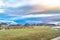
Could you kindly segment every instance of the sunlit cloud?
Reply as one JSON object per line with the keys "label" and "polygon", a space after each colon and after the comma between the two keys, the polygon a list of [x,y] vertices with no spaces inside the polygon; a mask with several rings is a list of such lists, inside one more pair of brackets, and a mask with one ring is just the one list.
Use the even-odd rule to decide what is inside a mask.
{"label": "sunlit cloud", "polygon": [[33,5],[37,8],[34,10],[30,10],[30,14],[32,12],[40,12],[47,11],[56,10],[60,10],[60,0],[30,0],[29,5],[33,6]]}
{"label": "sunlit cloud", "polygon": [[59,6],[60,4],[60,0],[30,0],[32,6],[33,5],[41,5],[52,6]]}
{"label": "sunlit cloud", "polygon": [[42,6],[35,5],[37,6],[32,7],[35,9],[28,10],[30,11],[26,13],[31,13],[40,12],[44,12],[47,11],[45,12],[52,11],[60,10],[60,6],[56,7],[49,7],[41,5]]}
{"label": "sunlit cloud", "polygon": [[47,17],[56,16],[58,14],[37,14],[35,15],[27,15],[20,17],[23,18],[30,18],[41,17]]}

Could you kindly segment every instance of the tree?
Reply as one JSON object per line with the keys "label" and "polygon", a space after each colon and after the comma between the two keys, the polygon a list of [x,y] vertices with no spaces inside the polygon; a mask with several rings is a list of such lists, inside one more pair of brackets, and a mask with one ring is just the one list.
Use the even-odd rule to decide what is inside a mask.
{"label": "tree", "polygon": [[23,25],[27,27],[31,25],[27,23]]}

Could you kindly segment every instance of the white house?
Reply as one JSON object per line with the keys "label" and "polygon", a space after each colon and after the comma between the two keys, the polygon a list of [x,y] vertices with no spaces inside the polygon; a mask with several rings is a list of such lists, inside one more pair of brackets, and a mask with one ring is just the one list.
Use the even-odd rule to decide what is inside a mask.
{"label": "white house", "polygon": [[51,28],[57,29],[58,28],[59,30],[60,26],[55,26]]}

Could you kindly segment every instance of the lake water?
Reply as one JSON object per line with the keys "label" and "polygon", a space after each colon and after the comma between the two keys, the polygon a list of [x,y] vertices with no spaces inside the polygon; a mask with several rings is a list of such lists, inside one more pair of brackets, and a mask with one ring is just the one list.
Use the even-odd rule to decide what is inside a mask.
{"label": "lake water", "polygon": [[50,39],[53,40],[60,40],[60,37],[55,37],[57,38]]}

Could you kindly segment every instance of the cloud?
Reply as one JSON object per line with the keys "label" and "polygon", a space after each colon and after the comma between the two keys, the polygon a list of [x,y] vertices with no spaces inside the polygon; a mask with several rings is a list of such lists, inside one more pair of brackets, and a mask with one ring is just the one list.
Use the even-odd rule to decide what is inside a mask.
{"label": "cloud", "polygon": [[0,20],[0,23],[4,22],[2,23],[8,23],[8,25],[12,24],[16,24],[18,23],[12,20]]}
{"label": "cloud", "polygon": [[4,5],[3,0],[0,0],[0,7],[3,6],[5,6],[5,3]]}
{"label": "cloud", "polygon": [[4,9],[2,9],[3,5],[4,7],[5,5],[2,0],[0,0],[0,13],[4,13]]}
{"label": "cloud", "polygon": [[18,23],[13,21],[11,22],[9,23],[11,24],[18,24]]}
{"label": "cloud", "polygon": [[[34,14],[24,15],[19,15],[18,13],[18,17],[16,14],[15,17],[14,16],[13,14],[12,17],[14,17],[14,18],[9,19],[12,20],[17,20],[21,19],[19,20],[23,19],[34,18],[40,18],[38,19],[42,18],[43,20],[44,21],[53,20],[53,19],[57,17],[58,19],[57,15],[58,16],[60,17],[60,14],[38,14],[32,15]],[[9,15],[8,14],[8,16],[9,16]],[[55,19],[55,20],[56,20],[57,19]]]}
{"label": "cloud", "polygon": [[34,8],[36,9],[29,10],[31,11],[27,13],[38,12],[49,11],[56,10],[60,10],[60,0],[30,0],[29,3],[30,6],[36,6]]}
{"label": "cloud", "polygon": [[60,21],[53,22],[52,20],[52,22],[48,22],[48,24],[60,24]]}
{"label": "cloud", "polygon": [[17,16],[16,14],[16,17],[11,19],[12,20],[21,19],[32,18],[41,17],[45,17],[54,16],[52,15],[47,15],[43,14],[39,14],[37,15],[26,15],[18,16],[20,15]]}
{"label": "cloud", "polygon": [[2,9],[0,9],[0,13],[4,13],[5,11]]}
{"label": "cloud", "polygon": [[[16,22],[14,20],[18,20],[18,19],[28,19],[28,18],[41,18],[45,20],[36,21],[36,22],[40,22],[43,21],[44,22],[45,21],[45,22],[50,22],[53,21],[54,19],[56,20],[56,19],[60,19],[57,16],[59,16],[60,17],[60,14],[56,14],[57,12],[56,13],[55,12],[53,13],[53,12],[48,12],[49,11],[58,9],[57,10],[60,10],[60,1],[59,0],[0,0],[0,13],[5,14],[1,16],[1,14],[0,14],[0,20],[1,22],[8,22],[12,24],[12,23],[15,23],[16,24]],[[35,21],[32,21],[32,22],[35,22]],[[40,13],[38,14],[38,12]],[[60,11],[59,12],[60,13]],[[59,2],[58,1],[59,1]],[[56,3],[55,3],[56,2]],[[26,6],[27,6],[27,7]],[[34,14],[33,14],[34,13]],[[35,13],[36,13],[36,14]],[[57,17],[57,18],[56,18]]]}
{"label": "cloud", "polygon": [[60,0],[1,0],[1,3],[3,1],[4,2],[3,5],[5,2],[6,6],[10,7],[8,6],[13,7],[17,7],[27,5],[43,5],[48,7],[51,6],[59,6],[60,4]]}
{"label": "cloud", "polygon": [[6,20],[0,20],[0,22],[12,22],[14,21]]}
{"label": "cloud", "polygon": [[8,0],[4,1],[6,7],[11,7],[15,8],[24,6],[28,4],[28,0]]}
{"label": "cloud", "polygon": [[37,14],[35,15],[29,15],[21,16],[21,18],[31,18],[42,17],[49,17],[59,15],[57,14]]}
{"label": "cloud", "polygon": [[7,10],[7,8],[16,8],[25,6],[29,3],[28,2],[27,0],[0,0],[0,13],[5,13],[3,12]]}
{"label": "cloud", "polygon": [[41,5],[52,6],[59,6],[60,4],[60,0],[30,0],[30,5]]}
{"label": "cloud", "polygon": [[44,23],[42,21],[38,21],[28,20],[24,23]]}

